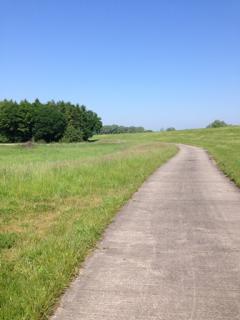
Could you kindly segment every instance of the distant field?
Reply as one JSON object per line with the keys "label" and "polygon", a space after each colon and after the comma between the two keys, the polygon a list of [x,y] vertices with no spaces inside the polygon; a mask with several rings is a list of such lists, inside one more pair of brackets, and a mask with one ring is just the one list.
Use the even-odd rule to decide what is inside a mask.
{"label": "distant field", "polygon": [[9,320],[22,319],[27,320],[46,319],[57,298],[76,271],[79,264],[100,237],[105,227],[111,220],[116,212],[129,198],[152,172],[176,153],[176,146],[163,144],[153,137],[146,135],[127,135],[125,136],[101,136],[100,140],[92,143],[40,145],[32,148],[25,148],[21,146],[0,146],[0,319]]}
{"label": "distant field", "polygon": [[[227,127],[215,129],[201,129],[154,133],[143,133],[131,135],[129,134],[112,136],[112,139],[120,140],[123,139],[131,141],[158,141],[176,143],[180,143],[198,146],[205,148],[214,158],[218,165],[225,173],[233,181],[240,187],[240,126],[233,127]],[[107,136],[102,136],[101,139],[108,138]]]}

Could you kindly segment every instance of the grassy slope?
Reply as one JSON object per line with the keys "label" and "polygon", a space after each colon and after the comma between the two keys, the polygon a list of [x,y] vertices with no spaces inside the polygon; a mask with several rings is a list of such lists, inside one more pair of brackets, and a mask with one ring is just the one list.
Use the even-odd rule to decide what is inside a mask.
{"label": "grassy slope", "polygon": [[163,145],[153,137],[146,135],[129,135],[131,136],[101,137],[100,141],[95,143],[68,145],[43,145],[32,149],[28,149],[18,146],[0,146],[0,319],[8,320],[23,319],[46,319],[52,306],[75,272],[76,268],[99,238],[102,232],[117,211],[146,178],[150,174],[159,166],[176,153],[176,147]]}

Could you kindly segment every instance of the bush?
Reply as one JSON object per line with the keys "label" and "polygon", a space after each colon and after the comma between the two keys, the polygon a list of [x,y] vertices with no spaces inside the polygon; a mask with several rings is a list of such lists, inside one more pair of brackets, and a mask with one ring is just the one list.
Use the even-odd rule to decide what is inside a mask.
{"label": "bush", "polygon": [[67,143],[79,142],[83,141],[83,134],[80,130],[75,128],[71,125],[68,125],[64,133],[64,135],[61,141]]}

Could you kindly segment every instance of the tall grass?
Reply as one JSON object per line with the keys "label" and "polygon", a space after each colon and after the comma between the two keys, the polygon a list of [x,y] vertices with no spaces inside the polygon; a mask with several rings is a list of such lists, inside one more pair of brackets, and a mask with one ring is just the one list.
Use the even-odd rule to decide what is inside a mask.
{"label": "tall grass", "polygon": [[176,153],[177,147],[160,143],[147,138],[138,139],[116,139],[104,138],[99,142],[86,144],[62,145],[48,145],[27,149],[20,146],[10,147],[0,147],[0,309],[0,319],[8,320],[23,319],[46,319],[60,294],[68,283],[89,251],[93,247],[116,212],[129,198],[132,194],[153,171]]}

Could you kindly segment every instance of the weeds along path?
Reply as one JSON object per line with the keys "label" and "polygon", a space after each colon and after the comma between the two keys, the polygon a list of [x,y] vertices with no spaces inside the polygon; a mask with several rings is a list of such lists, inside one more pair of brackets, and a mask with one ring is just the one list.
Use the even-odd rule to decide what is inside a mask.
{"label": "weeds along path", "polygon": [[137,319],[148,320],[236,320],[240,318],[239,310],[240,292],[240,212],[240,192],[215,166],[210,160],[206,152],[199,148],[181,145],[179,153],[150,177],[117,216],[114,222],[110,225],[97,249],[87,260],[79,275],[64,295],[59,306],[51,320],[115,320]]}

